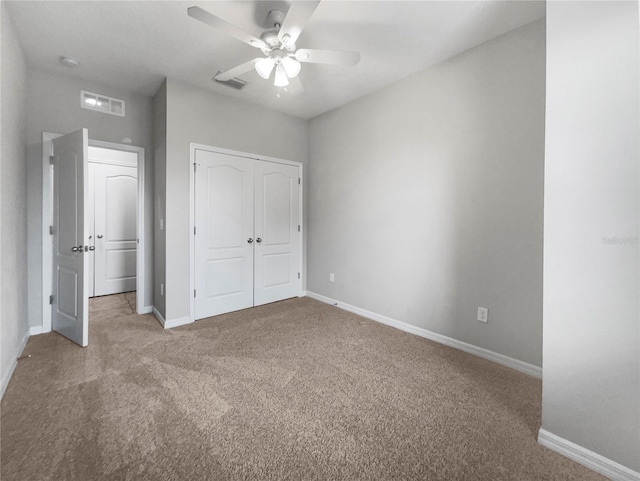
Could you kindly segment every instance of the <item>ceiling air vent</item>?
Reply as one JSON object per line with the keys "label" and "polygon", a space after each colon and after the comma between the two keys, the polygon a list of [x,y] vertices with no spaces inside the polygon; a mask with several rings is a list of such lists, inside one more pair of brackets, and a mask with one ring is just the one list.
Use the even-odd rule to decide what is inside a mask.
{"label": "ceiling air vent", "polygon": [[125,101],[85,91],[81,91],[81,107],[87,109],[124,117],[125,115]]}
{"label": "ceiling air vent", "polygon": [[[247,84],[247,82],[241,79],[237,78],[233,78],[229,80],[225,81],[217,80],[215,76],[211,79],[213,80],[217,83],[223,85],[233,88],[237,90],[242,90]],[[220,70],[216,75],[220,74]]]}

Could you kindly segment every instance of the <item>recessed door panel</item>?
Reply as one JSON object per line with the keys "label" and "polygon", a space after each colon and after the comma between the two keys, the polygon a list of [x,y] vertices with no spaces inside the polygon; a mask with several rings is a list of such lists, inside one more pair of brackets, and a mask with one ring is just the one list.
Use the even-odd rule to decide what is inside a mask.
{"label": "recessed door panel", "polygon": [[195,195],[195,283],[196,287],[195,308],[195,318],[200,319],[253,306],[253,209],[254,189],[253,160],[200,150],[196,150]]}
{"label": "recessed door panel", "polygon": [[284,253],[273,254],[263,256],[264,269],[263,270],[262,288],[272,288],[280,286],[289,285],[293,280],[291,276],[292,272],[292,266],[293,260],[289,251]]}
{"label": "recessed door panel", "polygon": [[243,257],[225,259],[211,260],[207,262],[207,271],[206,290],[205,295],[210,299],[220,297],[238,295],[242,294],[246,281],[244,277],[244,259]]}
{"label": "recessed door panel", "polygon": [[88,156],[88,133],[86,128],[53,140],[54,159],[53,178],[54,225],[53,248],[53,280],[52,326],[54,330],[82,346],[88,345],[88,256],[85,252],[85,241],[88,237],[86,205],[87,201],[87,192],[85,188],[88,178],[87,160]]}

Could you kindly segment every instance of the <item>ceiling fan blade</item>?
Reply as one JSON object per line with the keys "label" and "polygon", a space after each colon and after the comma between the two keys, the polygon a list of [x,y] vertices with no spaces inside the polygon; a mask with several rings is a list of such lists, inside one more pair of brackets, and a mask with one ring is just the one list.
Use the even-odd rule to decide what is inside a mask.
{"label": "ceiling fan blade", "polygon": [[295,54],[296,59],[301,62],[312,63],[331,64],[335,65],[354,66],[358,64],[360,60],[360,52],[344,51],[321,50],[315,49],[298,49]]}
{"label": "ceiling fan blade", "polygon": [[210,26],[216,28],[237,39],[257,48],[263,48],[267,46],[262,40],[250,34],[230,23],[196,6],[193,6],[187,9],[189,16]]}
{"label": "ceiling fan blade", "polygon": [[[279,41],[291,44],[295,43],[300,34],[308,22],[321,0],[299,0],[297,1],[293,0],[278,34]],[[285,41],[285,36],[290,37]]]}
{"label": "ceiling fan blade", "polygon": [[249,71],[253,70],[256,62],[262,58],[255,58],[231,69],[224,72],[219,73],[214,76],[214,80],[221,81],[227,81]]}
{"label": "ceiling fan blade", "polygon": [[287,88],[288,93],[292,96],[296,96],[301,94],[304,93],[304,88],[302,83],[299,77],[297,76],[289,79],[289,84]]}

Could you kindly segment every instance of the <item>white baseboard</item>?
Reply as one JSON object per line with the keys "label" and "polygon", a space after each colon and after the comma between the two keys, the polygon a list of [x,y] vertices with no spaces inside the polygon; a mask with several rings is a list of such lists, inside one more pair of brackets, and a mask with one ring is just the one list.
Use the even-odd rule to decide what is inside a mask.
{"label": "white baseboard", "polygon": [[0,400],[4,394],[17,365],[17,358],[21,356],[27,343],[30,336],[29,331],[27,331],[22,338],[19,343],[15,352],[12,357],[7,371],[3,373],[0,383]]}
{"label": "white baseboard", "polygon": [[152,306],[144,306],[139,314],[145,314],[154,313],[154,307]]}
{"label": "white baseboard", "polygon": [[38,335],[46,333],[51,332],[51,330],[45,330],[43,326],[34,326],[29,328],[29,335],[31,336]]}
{"label": "white baseboard", "polygon": [[173,328],[192,323],[192,322],[189,316],[188,316],[180,318],[174,319],[173,319],[166,321],[165,322],[164,327],[165,329],[169,329]]}
{"label": "white baseboard", "polygon": [[153,313],[156,318],[162,326],[164,328],[166,322],[164,318],[160,313],[154,306],[153,309]]}
{"label": "white baseboard", "polygon": [[632,470],[622,465],[603,456],[545,430],[540,428],[538,434],[538,443],[560,454],[585,466],[590,469],[603,475],[614,481],[640,481],[640,473]]}
{"label": "white baseboard", "polygon": [[305,293],[309,297],[370,319],[445,345],[452,347],[497,363],[534,377],[538,378],[542,378],[542,368],[537,366],[470,344],[400,321],[354,306],[308,291]]}
{"label": "white baseboard", "polygon": [[170,320],[165,320],[164,318],[154,306],[153,313],[163,327],[165,329],[169,329],[177,327],[188,324],[192,322],[189,316]]}

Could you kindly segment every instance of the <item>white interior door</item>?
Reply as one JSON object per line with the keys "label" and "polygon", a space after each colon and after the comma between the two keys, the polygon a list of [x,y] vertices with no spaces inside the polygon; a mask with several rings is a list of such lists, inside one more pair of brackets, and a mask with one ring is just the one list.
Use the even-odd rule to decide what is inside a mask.
{"label": "white interior door", "polygon": [[200,319],[253,306],[253,253],[254,189],[253,160],[200,150],[196,150],[195,159],[195,284],[196,288],[195,305],[195,318]]}
{"label": "white interior door", "polygon": [[88,164],[88,188],[87,203],[86,205],[88,222],[87,223],[89,245],[94,247],[94,250],[88,251],[88,269],[87,273],[88,277],[88,297],[95,297],[95,234],[94,230],[95,222],[95,164],[90,162]]}
{"label": "white interior door", "polygon": [[300,215],[299,210],[299,169],[295,166],[263,161],[255,161],[255,234],[256,238],[255,253],[254,306],[298,296],[300,291],[301,249],[301,234],[299,230]]}
{"label": "white interior door", "polygon": [[97,163],[92,165],[94,173],[95,237],[95,295],[99,296],[136,290],[137,215],[137,167]]}
{"label": "white interior door", "polygon": [[86,128],[53,140],[54,172],[53,176],[54,212],[53,261],[53,288],[52,323],[53,329],[83,347],[88,344],[88,268],[88,256],[85,252],[85,240],[88,236],[85,205],[86,205],[88,168],[87,164],[88,154],[88,132]]}

